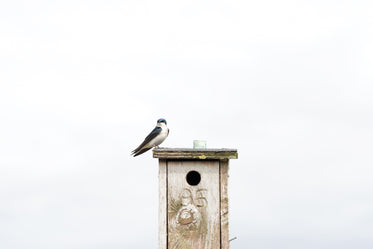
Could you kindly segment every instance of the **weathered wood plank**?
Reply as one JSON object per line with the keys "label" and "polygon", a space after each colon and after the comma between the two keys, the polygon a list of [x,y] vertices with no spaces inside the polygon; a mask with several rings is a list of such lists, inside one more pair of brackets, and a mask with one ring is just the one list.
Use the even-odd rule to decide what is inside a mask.
{"label": "weathered wood plank", "polygon": [[153,150],[153,158],[174,159],[186,159],[209,160],[215,160],[234,159],[238,159],[238,153],[236,149],[200,149],[180,148],[157,148]]}
{"label": "weathered wood plank", "polygon": [[158,221],[159,229],[158,236],[159,249],[167,249],[167,232],[168,234],[167,227],[167,161],[163,159],[159,159],[159,216]]}
{"label": "weathered wood plank", "polygon": [[229,212],[228,191],[228,179],[229,161],[227,160],[221,160],[220,163],[220,199],[221,231],[221,249],[229,249]]}
{"label": "weathered wood plank", "polygon": [[[188,160],[184,161],[178,160],[167,160],[168,168],[168,249],[215,249],[220,248],[220,216],[219,161],[215,160],[204,161],[194,161]],[[195,170],[200,176],[200,182],[196,185],[190,185],[187,181],[187,173]]]}

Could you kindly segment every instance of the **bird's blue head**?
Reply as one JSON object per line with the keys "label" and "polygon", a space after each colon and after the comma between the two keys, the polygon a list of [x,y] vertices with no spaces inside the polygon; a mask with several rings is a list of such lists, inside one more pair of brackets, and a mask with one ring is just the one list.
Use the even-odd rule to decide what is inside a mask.
{"label": "bird's blue head", "polygon": [[167,125],[167,123],[165,119],[161,118],[162,119],[158,119],[157,122],[158,123],[163,123]]}

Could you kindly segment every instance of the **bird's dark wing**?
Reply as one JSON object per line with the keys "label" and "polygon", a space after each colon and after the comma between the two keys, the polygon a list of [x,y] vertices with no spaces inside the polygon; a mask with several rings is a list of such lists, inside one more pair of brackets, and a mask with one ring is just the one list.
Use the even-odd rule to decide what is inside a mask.
{"label": "bird's dark wing", "polygon": [[151,149],[150,147],[146,148],[143,148],[138,151],[133,153],[132,155],[135,157],[142,154],[147,151]]}
{"label": "bird's dark wing", "polygon": [[143,153],[151,148],[143,148],[143,146],[144,146],[157,136],[162,130],[162,128],[157,126],[157,127],[154,128],[141,144],[134,150],[132,152],[133,155],[136,156]]}

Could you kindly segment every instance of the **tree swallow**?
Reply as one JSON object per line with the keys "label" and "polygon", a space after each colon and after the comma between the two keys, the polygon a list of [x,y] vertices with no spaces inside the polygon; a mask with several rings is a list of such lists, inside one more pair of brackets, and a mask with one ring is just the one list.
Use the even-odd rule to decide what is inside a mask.
{"label": "tree swallow", "polygon": [[165,140],[169,133],[169,129],[167,127],[167,123],[165,119],[159,119],[156,126],[145,139],[136,149],[132,151],[132,155],[135,157],[145,152],[154,147],[157,147]]}

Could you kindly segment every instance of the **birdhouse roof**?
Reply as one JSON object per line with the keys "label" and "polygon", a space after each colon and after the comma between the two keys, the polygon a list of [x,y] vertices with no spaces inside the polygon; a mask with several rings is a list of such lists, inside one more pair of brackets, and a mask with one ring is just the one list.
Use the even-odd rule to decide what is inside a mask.
{"label": "birdhouse roof", "polygon": [[206,160],[217,160],[238,159],[238,154],[237,149],[228,149],[224,148],[220,149],[203,149],[181,148],[155,148],[153,151],[153,158],[170,159],[183,159]]}

